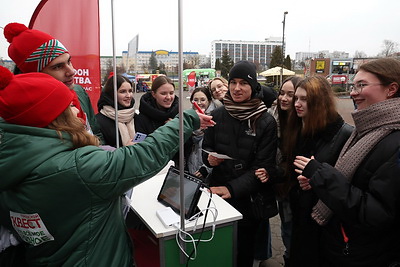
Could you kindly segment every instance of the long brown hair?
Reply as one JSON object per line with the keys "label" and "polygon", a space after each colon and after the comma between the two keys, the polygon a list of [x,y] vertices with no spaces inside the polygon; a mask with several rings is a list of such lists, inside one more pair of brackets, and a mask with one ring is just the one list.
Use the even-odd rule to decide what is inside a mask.
{"label": "long brown hair", "polygon": [[70,107],[69,107],[48,125],[48,128],[56,130],[61,140],[62,138],[62,132],[66,132],[71,136],[73,147],[73,149],[90,145],[99,146],[100,142],[99,142],[98,138],[91,134],[86,130],[84,125],[81,120],[74,115]]}
{"label": "long brown hair", "polygon": [[293,169],[293,165],[294,155],[298,139],[300,135],[305,136],[312,137],[327,126],[330,123],[334,122],[337,118],[338,114],[336,108],[336,101],[330,85],[325,77],[319,75],[308,77],[298,83],[297,87],[294,89],[301,88],[307,92],[307,114],[303,119],[298,117],[294,107],[296,101],[296,97],[292,103],[292,108],[289,114],[287,128],[283,134],[284,138],[284,142],[283,146],[285,155],[287,155],[288,162],[287,169],[288,173]]}
{"label": "long brown hair", "polygon": [[[281,87],[280,87],[277,99],[277,105],[276,107],[278,112],[278,116],[280,128],[280,134],[281,138],[283,136],[283,132],[285,132],[286,127],[290,110],[286,111],[287,110],[282,110],[281,107],[280,103],[279,96],[281,93],[282,88],[285,83],[290,82],[291,82],[294,88],[295,90],[300,82],[303,79],[297,76],[290,76],[283,81]],[[293,96],[292,103],[293,103],[294,99],[294,97]],[[293,105],[292,106],[291,108],[293,108]]]}

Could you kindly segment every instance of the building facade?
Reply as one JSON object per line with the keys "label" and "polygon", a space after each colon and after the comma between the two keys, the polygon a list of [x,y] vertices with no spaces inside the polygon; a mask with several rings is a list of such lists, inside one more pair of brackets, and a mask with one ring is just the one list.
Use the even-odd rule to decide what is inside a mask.
{"label": "building facade", "polygon": [[241,60],[248,60],[260,65],[262,69],[268,69],[271,59],[273,50],[278,46],[282,47],[282,38],[278,37],[271,37],[264,40],[266,41],[243,41],[221,40],[216,40],[212,41],[211,46],[211,67],[215,69],[215,60],[221,58],[224,50],[227,50],[230,57],[233,61],[235,63]]}
{"label": "building facade", "polygon": [[296,52],[295,61],[298,62],[303,62],[310,59],[321,58],[334,58],[336,59],[347,58],[345,59],[349,58],[349,53],[342,51],[335,51],[331,52],[327,50],[322,50],[318,52]]}
{"label": "building facade", "polygon": [[[158,50],[156,51],[138,51],[133,57],[126,55],[126,59],[123,61],[127,63],[125,66],[127,71],[133,73],[148,73],[150,70],[149,62],[153,53],[157,61],[157,65],[163,64],[166,72],[177,72],[178,68],[179,58],[179,54],[178,52],[162,50]],[[183,61],[193,66],[199,66],[203,64],[208,60],[205,55],[201,55],[197,52],[183,52]]]}
{"label": "building facade", "polygon": [[302,62],[308,59],[317,58],[319,57],[319,53],[317,52],[296,52],[295,57],[295,61],[298,62]]}

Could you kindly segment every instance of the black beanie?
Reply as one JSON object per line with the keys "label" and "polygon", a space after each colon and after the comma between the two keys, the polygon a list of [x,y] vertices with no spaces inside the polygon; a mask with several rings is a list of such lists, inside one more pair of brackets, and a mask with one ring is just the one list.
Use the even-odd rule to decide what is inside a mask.
{"label": "black beanie", "polygon": [[257,80],[256,67],[254,63],[247,61],[239,61],[232,67],[229,73],[229,82],[234,78],[238,78],[246,80],[250,85],[252,89],[252,97],[260,91],[260,86]]}

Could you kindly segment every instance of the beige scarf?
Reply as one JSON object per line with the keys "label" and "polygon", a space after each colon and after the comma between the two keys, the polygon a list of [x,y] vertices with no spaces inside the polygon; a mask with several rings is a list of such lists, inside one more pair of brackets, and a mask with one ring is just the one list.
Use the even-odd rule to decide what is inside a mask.
{"label": "beige scarf", "polygon": [[[350,181],[361,163],[364,159],[375,146],[379,142],[386,136],[395,130],[400,130],[400,98],[392,98],[375,104],[363,110],[353,112],[352,114],[356,127],[349,139],[344,146],[334,167]],[[319,225],[325,225],[333,215],[333,212],[320,200],[313,208],[311,216]]]}
{"label": "beige scarf", "polygon": [[[135,132],[134,122],[133,117],[135,109],[132,107],[133,108],[118,110],[118,127],[121,138],[121,140],[124,147],[128,142],[134,138]],[[100,111],[100,113],[111,119],[115,120],[115,110],[113,107],[105,105]]]}

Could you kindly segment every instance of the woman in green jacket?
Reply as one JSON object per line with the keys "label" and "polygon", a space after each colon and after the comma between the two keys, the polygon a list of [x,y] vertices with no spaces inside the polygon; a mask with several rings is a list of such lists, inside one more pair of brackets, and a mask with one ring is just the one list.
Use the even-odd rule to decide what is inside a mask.
{"label": "woman in green jacket", "polygon": [[[179,127],[177,119],[172,120],[149,136],[141,143],[117,149],[113,152],[106,151],[98,147],[99,142],[97,138],[86,131],[83,125],[75,115],[71,103],[73,95],[65,85],[45,73],[30,73],[13,76],[6,68],[0,67],[0,166],[0,222],[26,243],[26,259],[29,266],[129,266],[133,265],[129,238],[126,232],[121,207],[121,195],[129,189],[158,173],[178,150],[179,136]],[[186,140],[199,126],[212,126],[211,116],[197,115],[192,109],[184,112],[184,130]]]}

